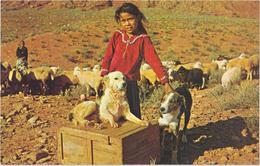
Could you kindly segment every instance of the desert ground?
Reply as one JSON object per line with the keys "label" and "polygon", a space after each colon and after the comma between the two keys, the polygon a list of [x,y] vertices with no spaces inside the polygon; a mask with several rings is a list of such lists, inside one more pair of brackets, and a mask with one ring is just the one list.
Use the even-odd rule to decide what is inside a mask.
{"label": "desert ground", "polygon": [[[114,11],[119,2],[109,6],[98,3],[91,3],[90,7],[71,6],[65,0],[63,6],[52,1],[44,3],[5,3],[1,2],[1,62],[7,61],[14,67],[16,60],[15,52],[20,39],[24,39],[29,52],[29,64],[32,68],[39,66],[58,66],[65,70],[73,70],[74,66],[87,67],[92,67],[96,64],[100,64],[109,39],[115,30],[119,27],[114,20]],[[192,4],[186,3],[171,3],[165,4],[158,1],[148,8],[147,5],[139,4],[148,21],[146,27],[161,60],[178,60],[184,63],[199,61],[203,63],[211,61],[221,55],[231,58],[237,57],[242,53],[250,55],[259,53],[259,2],[237,2],[228,6],[224,2],[211,5],[216,2],[204,2]],[[190,122],[188,126],[188,143],[181,153],[180,164],[259,164],[259,79],[255,78],[251,80],[243,80],[240,85],[229,91],[222,91],[220,82],[215,80],[209,81],[205,89],[200,90],[190,89],[193,99],[193,104]],[[67,117],[68,113],[76,104],[80,103],[79,95],[63,94],[55,94],[43,96],[39,95],[27,95],[20,94],[6,94],[1,96],[1,164],[60,164],[57,154],[57,130],[68,122]],[[150,97],[141,103],[143,119],[151,120],[157,117],[159,104],[154,98],[159,95],[155,90]]]}

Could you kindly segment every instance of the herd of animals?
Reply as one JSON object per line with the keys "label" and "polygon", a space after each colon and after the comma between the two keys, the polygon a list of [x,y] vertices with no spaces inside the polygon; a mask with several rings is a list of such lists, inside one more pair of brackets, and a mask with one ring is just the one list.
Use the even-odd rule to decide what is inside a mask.
{"label": "herd of animals", "polygon": [[[74,71],[64,70],[59,67],[51,66],[53,67],[42,66],[28,69],[25,75],[22,75],[14,66],[13,69],[8,62],[1,62],[1,95],[10,94],[14,94],[20,92],[27,94],[38,94],[42,95],[53,94],[60,94],[60,91],[64,91],[74,85],[81,85],[86,87],[88,95],[94,94],[98,97],[100,97],[104,88],[102,78],[100,75],[100,65],[95,65],[92,69],[88,67],[82,69],[79,67],[75,67]],[[240,56],[230,59],[220,56],[216,59],[208,63],[202,63],[198,61],[193,63],[187,63],[183,64],[178,61],[163,61],[162,63],[168,71],[170,81],[178,81],[187,84],[189,88],[194,88],[201,89],[205,88],[212,73],[222,70],[224,74],[222,76],[221,83],[224,88],[229,89],[234,84],[239,84],[242,79],[252,80],[253,78],[258,78],[259,62],[259,54],[248,55],[243,53]],[[154,72],[148,64],[144,63],[141,67],[140,73],[141,75],[141,79],[138,83],[142,93],[146,92],[150,89],[158,86],[159,80]]]}
{"label": "herd of animals", "polygon": [[[97,99],[101,99],[99,103],[95,101],[84,101],[74,107],[71,111],[68,118],[76,125],[87,125],[87,117],[97,111],[102,121],[108,121],[112,127],[119,127],[117,123],[118,119],[122,117],[126,119],[142,126],[147,126],[150,122],[136,118],[131,112],[125,97],[126,86],[125,77],[122,73],[117,71],[109,73],[106,77],[100,77],[101,70],[99,65],[95,65],[93,69],[87,68],[81,68],[76,66],[73,71],[67,71],[55,66],[50,67],[44,66],[27,69],[26,74],[21,74],[15,67],[13,68],[6,61],[1,64],[1,91],[9,94],[21,92],[28,94],[39,94],[44,95],[56,93],[60,93],[60,91],[64,91],[74,85],[80,85],[86,87],[88,95],[95,95]],[[207,83],[212,76],[212,73],[222,70],[221,85],[228,90],[235,84],[239,84],[242,79],[252,80],[254,78],[258,78],[259,72],[259,57],[257,53],[250,56],[243,53],[240,56],[230,59],[221,56],[209,63],[203,63],[199,62],[182,64],[176,61],[163,61],[162,63],[168,71],[169,81],[177,81],[185,84],[189,87],[177,87],[174,92],[164,95],[159,109],[160,115],[158,122],[161,129],[161,137],[162,153],[168,153],[164,144],[166,139],[170,136],[171,140],[175,140],[174,148],[171,149],[171,162],[176,158],[176,150],[178,153],[179,144],[188,142],[185,133],[190,117],[192,102],[192,97],[188,88],[194,88],[201,89],[205,88]],[[138,84],[142,94],[148,90],[157,87],[159,81],[156,75],[148,64],[144,63],[140,69],[141,78]],[[181,135],[179,132],[180,122],[182,114],[184,114],[184,125]],[[93,90],[93,94],[89,93]]]}

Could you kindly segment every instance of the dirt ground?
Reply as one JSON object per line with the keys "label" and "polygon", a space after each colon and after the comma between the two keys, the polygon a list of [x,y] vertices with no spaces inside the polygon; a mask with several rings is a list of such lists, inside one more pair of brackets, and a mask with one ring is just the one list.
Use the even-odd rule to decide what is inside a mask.
{"label": "dirt ground", "polygon": [[[69,112],[79,101],[78,99],[69,101],[63,96],[56,95],[54,96],[25,96],[22,94],[2,97],[1,118],[1,163],[6,164],[60,164],[57,157],[57,130],[68,122],[67,117]],[[214,108],[215,103],[206,99],[205,94],[211,89],[199,90],[192,90],[193,102],[194,100],[190,123],[188,127],[188,143],[185,148],[181,153],[181,164],[259,164],[259,137],[258,132],[251,133],[247,128],[244,118],[258,117],[258,109],[240,109],[223,111],[217,112]],[[144,111],[154,111],[152,107],[151,110]]]}
{"label": "dirt ground", "polygon": [[[1,11],[1,61],[8,61],[13,67],[16,61],[15,52],[20,39],[24,39],[29,52],[29,64],[33,67],[44,65],[51,65],[58,66],[65,70],[72,70],[76,66],[93,66],[100,63],[109,38],[118,26],[113,19],[114,8],[101,11],[93,11],[73,9],[43,9],[41,4],[39,8],[31,7],[32,3],[20,10],[9,10]],[[225,55],[229,57],[237,57],[243,52],[247,54],[259,53],[259,22],[249,16],[258,16],[259,6],[253,4],[255,10],[249,10],[248,5],[231,3],[225,7],[220,4],[215,8],[216,14],[210,12],[206,0],[195,8],[184,3],[175,3],[181,7],[180,13],[155,8],[143,9],[144,13],[149,19],[148,30],[158,53],[161,59],[165,60],[174,58],[179,60],[183,63],[199,61],[209,63],[214,55]],[[77,99],[68,100],[65,96],[56,95],[40,96],[25,96],[21,94],[1,96],[1,114],[0,118],[1,126],[1,164],[59,164],[57,153],[57,130],[68,122],[67,117],[70,110],[81,101]],[[259,108],[253,108],[222,110],[215,109],[218,103],[214,100],[209,99],[206,94],[214,89],[208,88],[201,90],[191,90],[193,98],[193,105],[190,123],[188,127],[188,142],[181,154],[180,164],[259,164],[259,131],[251,132],[245,119],[259,119]],[[212,14],[210,15],[188,15],[184,12],[190,9],[197,10],[199,14]],[[148,110],[142,110],[145,115],[158,110],[152,106]],[[239,16],[234,18],[224,17],[228,12],[228,16]],[[259,80],[254,80],[255,85],[259,84]]]}

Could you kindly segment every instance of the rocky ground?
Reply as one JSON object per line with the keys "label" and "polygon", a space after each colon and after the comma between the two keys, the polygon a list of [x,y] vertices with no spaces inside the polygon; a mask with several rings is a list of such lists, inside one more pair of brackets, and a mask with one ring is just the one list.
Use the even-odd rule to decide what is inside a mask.
{"label": "rocky ground", "polygon": [[[68,113],[79,101],[75,99],[68,100],[66,97],[57,95],[55,96],[25,96],[22,94],[2,97],[1,106],[1,164],[60,164],[57,155],[57,130],[68,122],[67,117]],[[211,89],[199,90],[201,91],[192,90],[194,104],[193,105],[191,119],[188,132],[188,138],[189,142],[181,153],[181,164],[259,164],[259,138],[258,131],[251,132],[245,120],[247,118],[259,118],[258,109],[235,109],[224,111],[218,111],[214,108],[217,104],[207,99],[206,95]],[[151,108],[151,110],[145,110],[152,113],[157,110]]]}
{"label": "rocky ground", "polygon": [[[75,66],[86,67],[92,67],[99,63],[104,54],[109,38],[118,27],[113,18],[116,4],[111,8],[97,4],[97,9],[106,8],[102,10],[90,10],[92,2],[84,8],[76,8],[82,5],[81,0],[77,5],[74,0],[59,4],[53,1],[46,2],[26,1],[5,1],[5,3],[1,2],[2,7],[1,16],[1,61],[7,61],[14,67],[16,60],[15,51],[20,40],[24,39],[29,52],[29,65],[33,67],[54,65],[72,71]],[[162,60],[179,60],[183,63],[200,61],[205,62],[210,62],[219,55],[224,55],[230,58],[238,57],[242,52],[251,55],[259,52],[259,23],[258,18],[259,2],[213,2],[189,2],[151,1],[151,6],[159,4],[165,8],[141,8],[148,20],[147,29],[158,54]],[[194,100],[188,134],[189,142],[181,153],[181,164],[259,164],[259,134],[258,130],[259,108],[244,108],[223,110],[218,108],[218,104],[215,100],[208,98],[207,94],[214,89],[208,88],[200,91],[191,90]],[[1,126],[1,164],[60,164],[57,155],[57,130],[68,122],[67,117],[69,111],[80,101],[77,99],[70,99],[65,96],[55,95],[51,96],[26,96],[20,94],[1,97],[1,114],[0,118]],[[154,119],[157,109],[152,104],[146,109],[142,114]],[[259,80],[255,80],[255,84],[259,84]],[[193,11],[190,15],[187,11]],[[257,129],[252,130],[252,126]]]}

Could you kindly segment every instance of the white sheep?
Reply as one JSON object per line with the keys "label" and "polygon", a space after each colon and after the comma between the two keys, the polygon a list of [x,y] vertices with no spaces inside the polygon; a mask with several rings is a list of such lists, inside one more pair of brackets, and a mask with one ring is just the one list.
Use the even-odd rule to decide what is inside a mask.
{"label": "white sheep", "polygon": [[90,87],[94,89],[96,94],[96,97],[99,97],[98,94],[99,91],[102,86],[102,82],[101,71],[94,72],[92,71],[82,71],[78,66],[74,68],[74,70],[73,74],[78,78],[80,86],[81,85],[86,86],[88,92]]}
{"label": "white sheep", "polygon": [[236,84],[240,84],[241,78],[241,69],[238,67],[234,67],[232,68],[227,70],[223,75],[221,79],[221,81],[223,88],[227,89],[227,90],[231,88],[232,85]]}
{"label": "white sheep", "polygon": [[227,65],[227,69],[230,69],[234,67],[238,67],[242,70],[245,70],[247,73],[247,78],[245,79],[250,80],[252,80],[252,78],[253,65],[252,61],[250,59],[246,58],[236,58],[229,60],[229,61]]}
{"label": "white sheep", "polygon": [[225,70],[226,68],[226,66],[228,62],[228,60],[224,59],[222,60],[212,60],[212,62],[217,64],[219,69]]}
{"label": "white sheep", "polygon": [[102,71],[101,70],[101,66],[99,65],[94,65],[93,69],[91,70],[94,72]]}
{"label": "white sheep", "polygon": [[145,62],[142,66],[141,64],[141,70],[146,70],[151,69],[151,66],[146,63]]}

